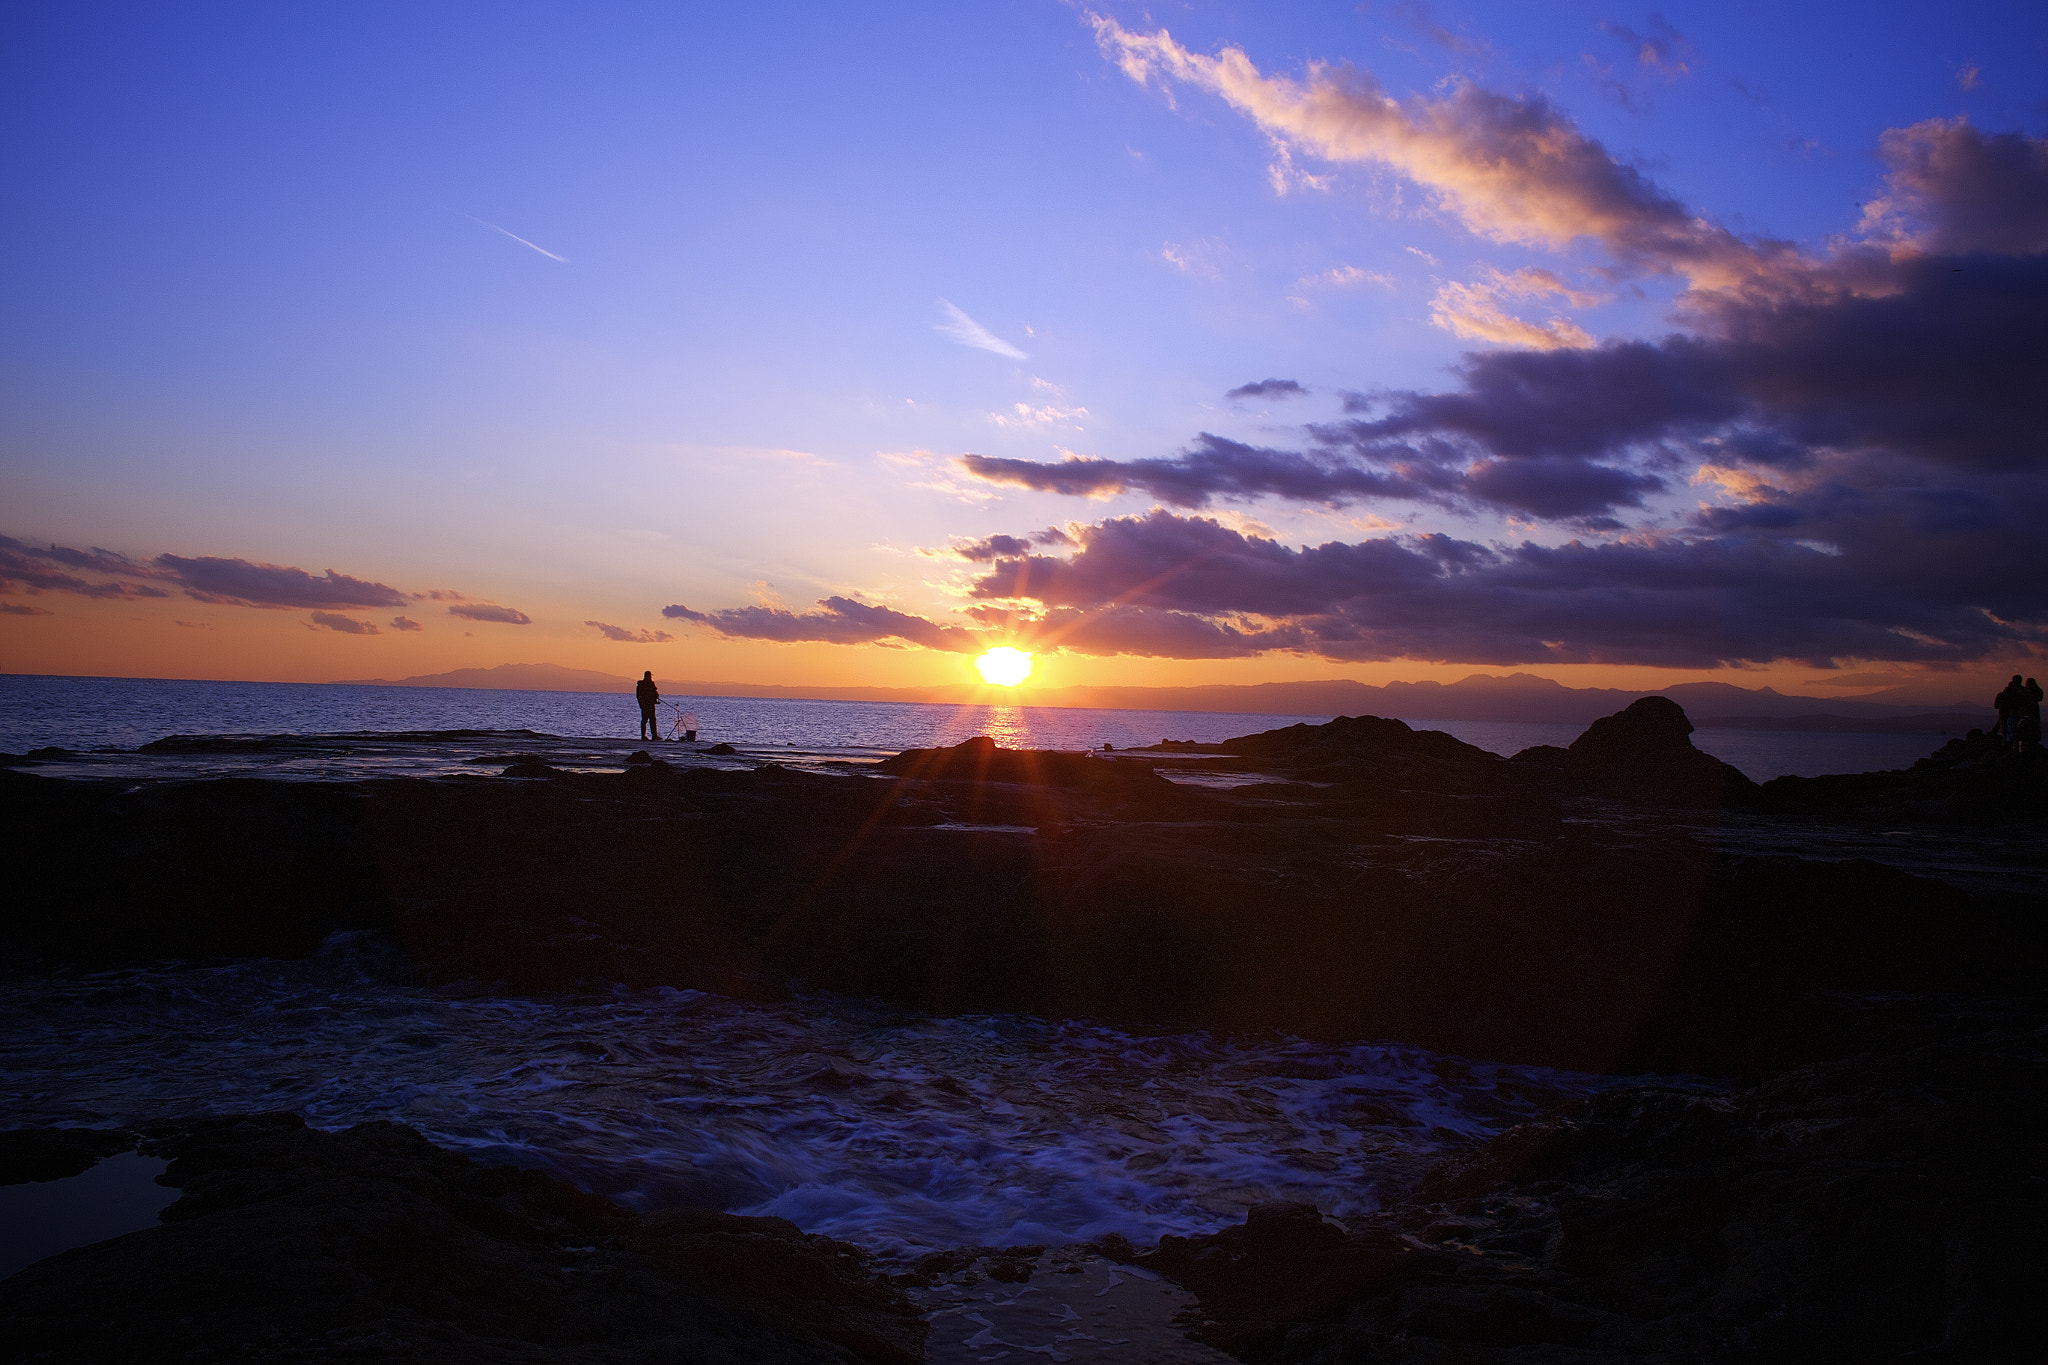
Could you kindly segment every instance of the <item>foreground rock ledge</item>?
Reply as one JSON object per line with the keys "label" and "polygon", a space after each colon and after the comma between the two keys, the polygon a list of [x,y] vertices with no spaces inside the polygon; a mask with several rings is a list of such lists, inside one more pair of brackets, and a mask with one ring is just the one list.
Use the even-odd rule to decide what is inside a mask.
{"label": "foreground rock ledge", "polygon": [[[144,1135],[143,1151],[172,1160],[164,1180],[185,1191],[157,1227],[50,1257],[0,1283],[0,1320],[8,1324],[0,1360],[55,1365],[146,1362],[437,1361],[473,1365],[904,1365],[923,1360],[927,1326],[909,1300],[875,1273],[865,1252],[785,1222],[684,1207],[642,1217],[534,1171],[472,1164],[399,1125],[369,1122],[333,1135],[310,1129],[294,1114],[211,1118]],[[19,1137],[9,1149],[64,1146],[58,1133],[41,1145]]]}
{"label": "foreground rock ledge", "polygon": [[1569,749],[1531,750],[1510,760],[1392,720],[1353,718],[1206,746],[1216,762],[1273,779],[1220,791],[1173,784],[1139,761],[1002,751],[986,740],[900,755],[874,776],[674,768],[651,760],[616,774],[567,773],[513,754],[505,775],[299,783],[240,778],[143,784],[91,783],[0,771],[0,820],[20,909],[0,924],[0,947],[50,963],[311,955],[336,930],[380,930],[429,978],[546,991],[620,982],[761,997],[797,987],[879,998],[935,1013],[1019,1012],[1147,1027],[1273,1028],[1312,1038],[1390,1037],[1446,1052],[1593,1070],[1667,1070],[1760,1078],[1828,1051],[1815,991],[2023,990],[2044,971],[2042,898],[2024,891],[1969,891],[1868,858],[1756,856],[1727,834],[1769,826],[1778,847],[1798,847],[1815,810],[1922,841],[1985,837],[1971,820],[2039,837],[2048,773],[1957,742],[1913,772],[1761,788],[1692,746],[1682,709],[1653,697],[1595,725]]}
{"label": "foreground rock ledge", "polygon": [[1733,1365],[1857,1365],[1885,1361],[2034,1365],[2048,1339],[2048,1185],[2037,1158],[2048,1106],[2048,998],[2015,1001],[1893,1000],[1842,1004],[1860,1051],[1733,1093],[1642,1083],[1621,1084],[1550,1120],[1513,1129],[1435,1172],[1406,1200],[1382,1214],[1334,1223],[1302,1203],[1258,1205],[1240,1227],[1120,1256],[1170,1277],[1199,1296],[1199,1315],[1187,1324],[1206,1341],[1260,1365]]}

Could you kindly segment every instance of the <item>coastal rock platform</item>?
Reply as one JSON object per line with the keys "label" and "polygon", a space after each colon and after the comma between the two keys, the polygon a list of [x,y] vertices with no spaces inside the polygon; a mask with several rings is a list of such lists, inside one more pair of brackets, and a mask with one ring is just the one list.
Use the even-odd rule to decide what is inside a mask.
{"label": "coastal rock platform", "polygon": [[[1010,1011],[1150,1027],[1272,1028],[1314,1038],[1389,1037],[1448,1052],[1587,1070],[1660,1070],[1761,1077],[1833,1047],[1807,1003],[1820,991],[2024,990],[2042,965],[2040,766],[1949,765],[1929,774],[1877,775],[1860,787],[1755,785],[1690,746],[1678,707],[1650,698],[1595,726],[1571,749],[1500,758],[1445,736],[1367,717],[1234,740],[1219,757],[1271,779],[1219,789],[1167,780],[1150,756],[1022,755],[979,741],[827,774],[765,763],[686,766],[633,753],[614,771],[578,771],[528,746],[447,776],[280,782],[240,776],[142,782],[0,772],[0,793],[20,898],[0,945],[30,960],[75,963],[310,954],[336,930],[378,930],[394,939],[428,979],[546,990],[612,982],[758,996],[815,988],[942,1013]],[[1941,874],[1939,851],[1975,868],[1974,879]],[[1997,789],[1989,819],[1972,783]]]}
{"label": "coastal rock platform", "polygon": [[[368,1122],[334,1134],[310,1129],[292,1113],[204,1118],[125,1135],[97,1135],[171,1161],[163,1181],[184,1191],[156,1227],[53,1256],[0,1283],[0,1317],[9,1324],[3,1358],[12,1362],[309,1360],[706,1365],[903,1365],[923,1359],[927,1327],[915,1306],[876,1272],[865,1252],[777,1220],[680,1207],[642,1217],[534,1171],[475,1165],[401,1125]],[[20,1134],[0,1148],[48,1146],[62,1133]]]}
{"label": "coastal rock platform", "polygon": [[[1333,1221],[1306,1205],[1263,1204],[1240,1227],[1140,1248],[1110,1237],[1059,1262],[1127,1264],[1196,1296],[1183,1322],[1205,1347],[1248,1361],[1619,1365],[1620,1361],[2027,1360],[2048,1206],[2031,1154],[2042,1124],[2048,767],[1975,734],[1900,772],[1755,784],[1691,747],[1684,713],[1658,698],[1597,724],[1575,745],[1503,757],[1371,716],[1128,754],[1019,754],[982,741],[831,767],[523,736],[418,737],[441,757],[349,772],[345,737],[168,741],[116,772],[51,756],[0,772],[0,798],[19,895],[0,942],[16,966],[53,973],[135,961],[308,957],[339,932],[379,937],[424,980],[515,992],[673,985],[756,999],[820,990],[944,1014],[999,1012],[1331,1039],[1390,1038],[1449,1053],[1612,1074],[1597,1094],[1469,1149],[1371,1213]],[[256,1116],[153,1134],[185,1195],[160,1228],[54,1257],[5,1282],[0,1309],[29,1327],[30,1359],[114,1360],[138,1332],[169,1343],[159,1359],[546,1361],[918,1359],[925,1346],[914,1293],[975,1274],[1008,1285],[1051,1271],[1026,1248],[976,1248],[892,1287],[851,1248],[775,1223],[686,1208],[638,1217],[540,1175],[472,1166],[392,1124],[316,1134],[290,1116]],[[318,753],[323,776],[193,772],[194,754]],[[113,1138],[23,1136],[15,1156],[55,1171],[93,1160]],[[239,1284],[315,1282],[303,1309],[257,1311]]]}

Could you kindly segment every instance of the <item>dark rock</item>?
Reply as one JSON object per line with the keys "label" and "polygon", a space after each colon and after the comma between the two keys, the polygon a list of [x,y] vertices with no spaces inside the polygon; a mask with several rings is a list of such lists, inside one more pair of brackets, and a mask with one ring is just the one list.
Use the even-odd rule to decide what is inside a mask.
{"label": "dark rock", "polygon": [[123,1129],[108,1130],[46,1127],[0,1132],[0,1185],[54,1181],[83,1173],[105,1157],[133,1149],[139,1139],[136,1133]]}
{"label": "dark rock", "polygon": [[2048,817],[2048,753],[2038,749],[2016,755],[1997,737],[1973,730],[1901,771],[1814,777],[1780,777],[1762,785],[1760,802],[1765,809],[1787,815],[1865,818],[1890,824],[1991,826],[2022,826],[2034,834]]}
{"label": "dark rock", "polygon": [[404,1359],[453,1362],[656,1361],[838,1362],[922,1360],[925,1327],[911,1304],[873,1273],[864,1252],[776,1221],[685,1209],[641,1218],[534,1171],[477,1166],[398,1125],[370,1122],[333,1135],[307,1129],[293,1114],[217,1118],[156,1132],[144,1150],[172,1161],[163,1181],[185,1191],[163,1214],[164,1226],[57,1255],[0,1282],[0,1313],[10,1324],[11,1361],[130,1362],[142,1355],[153,1361]]}
{"label": "dark rock", "polygon": [[521,778],[553,778],[563,776],[563,770],[544,762],[527,762],[523,761],[514,763],[503,769],[502,776]]}
{"label": "dark rock", "polygon": [[727,756],[736,754],[737,750],[728,743],[720,742],[703,751],[708,754]]}
{"label": "dark rock", "polygon": [[647,764],[657,761],[645,750],[637,750],[628,755],[625,763],[632,764]]}
{"label": "dark rock", "polygon": [[1036,786],[1142,789],[1161,794],[1177,794],[1178,790],[1143,762],[1128,760],[1103,760],[1086,753],[1004,749],[986,736],[976,736],[948,748],[908,749],[877,764],[878,772],[926,781],[963,781],[979,783],[1012,783]]}
{"label": "dark rock", "polygon": [[[1247,797],[1176,787],[1139,763],[966,745],[903,756],[921,776],[831,776],[770,765],[744,770],[643,763],[614,774],[538,771],[546,780],[391,779],[325,785],[240,779],[155,784],[134,790],[0,771],[0,835],[11,849],[18,911],[0,922],[0,947],[53,961],[90,962],[225,955],[306,956],[337,930],[381,929],[425,976],[550,990],[617,981],[775,998],[793,983],[937,1012],[1016,1011],[1152,1027],[1274,1028],[1313,1038],[1391,1037],[1452,1053],[1593,1069],[1673,1069],[1756,1078],[1833,1052],[1813,991],[2010,990],[2045,964],[2038,900],[1983,897],[1873,863],[1717,855],[1709,816],[1575,792],[1575,778],[1476,753],[1445,736],[1362,718],[1247,737],[1244,747],[1333,766],[1338,778]],[[1644,744],[1699,755],[1650,707]],[[1382,759],[1411,778],[1456,788],[1437,791],[1365,776]]]}
{"label": "dark rock", "polygon": [[[1140,1260],[1198,1294],[1202,1337],[1250,1362],[1573,1362],[1579,1365],[1656,1361],[2029,1361],[2039,1356],[2038,1280],[2048,1239],[2048,1184],[2038,1174],[2038,1134],[2048,1115],[2048,1019],[2038,998],[1990,1006],[1927,999],[1845,1007],[1855,1037],[1872,1051],[1797,1069],[1744,1093],[1622,1084],[1546,1121],[1517,1128],[1440,1169],[1386,1212],[1350,1220],[1339,1236],[1256,1242],[1256,1223],[1195,1239],[1168,1238]],[[1308,1223],[1296,1210],[1268,1219]]]}
{"label": "dark rock", "polygon": [[1599,795],[1665,804],[1717,808],[1753,802],[1758,786],[1739,770],[1696,749],[1689,738],[1694,728],[1680,705],[1667,698],[1654,696],[1639,699],[1617,714],[1597,720],[1570,746],[1567,770],[1585,788]]}

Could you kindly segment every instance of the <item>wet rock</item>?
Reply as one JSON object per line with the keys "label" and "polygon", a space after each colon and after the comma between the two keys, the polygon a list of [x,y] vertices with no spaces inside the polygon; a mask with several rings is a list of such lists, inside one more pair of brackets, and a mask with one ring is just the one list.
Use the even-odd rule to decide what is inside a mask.
{"label": "wet rock", "polygon": [[1099,759],[1087,753],[1003,749],[987,736],[976,736],[948,748],[909,749],[880,762],[876,771],[923,781],[956,781],[1145,791],[1169,797],[1181,794],[1178,788],[1152,771],[1149,765],[1139,761]]}
{"label": "wet rock", "polygon": [[[2038,1355],[2039,1315],[2033,1285],[2048,1232],[2048,1186],[2039,1177],[2033,1149],[2048,1108],[2048,1017],[2039,998],[1990,1006],[1935,999],[1844,1005],[1856,1055],[1796,1069],[1745,1092],[1626,1083],[1541,1122],[1522,1126],[1447,1164],[1386,1212],[1352,1220],[1334,1237],[1257,1240],[1256,1219],[1208,1237],[1166,1240],[1140,1261],[1200,1295],[1201,1337],[1251,1362],[1538,1362],[1930,1360],[2022,1362]],[[1297,1210],[1277,1220],[1308,1224]]]}
{"label": "wet rock", "polygon": [[0,1132],[0,1185],[46,1182],[82,1174],[106,1156],[134,1149],[139,1136],[127,1129],[98,1129],[43,1127]]}
{"label": "wet rock", "polygon": [[1863,818],[1893,824],[2017,827],[2036,834],[2048,816],[2048,753],[2038,749],[2016,755],[1997,737],[1973,730],[1901,771],[1814,777],[1779,777],[1762,785],[1762,808],[1785,815]]}
{"label": "wet rock", "polygon": [[0,1313],[10,1324],[11,1361],[132,1362],[142,1341],[150,1360],[200,1362],[226,1359],[577,1362],[599,1361],[906,1362],[921,1360],[924,1326],[907,1300],[873,1274],[863,1252],[775,1221],[684,1209],[642,1218],[536,1172],[476,1165],[395,1124],[367,1123],[333,1135],[308,1129],[293,1115],[232,1116],[156,1130],[144,1150],[172,1161],[163,1181],[185,1191],[162,1215],[165,1225],[51,1257],[0,1283]]}
{"label": "wet rock", "polygon": [[[90,962],[224,955],[306,956],[336,931],[382,930],[430,980],[476,980],[541,991],[619,982],[774,998],[792,983],[939,1012],[1016,1011],[1152,1027],[1275,1028],[1314,1038],[1392,1037],[1447,1052],[1592,1069],[1675,1069],[1754,1078],[1824,1054],[1834,1045],[1803,1000],[1817,991],[2004,990],[2043,967],[2043,918],[2034,902],[1996,903],[1873,863],[1717,855],[1703,814],[1572,793],[1569,783],[1393,722],[1362,719],[1247,737],[1244,747],[1352,774],[1246,797],[1176,787],[1141,765],[1079,755],[1022,754],[977,742],[903,757],[921,776],[832,776],[769,765],[751,769],[634,764],[624,773],[539,772],[548,780],[387,779],[327,784],[238,779],[157,784],[133,790],[0,771],[0,817],[21,910],[0,923],[0,946],[53,961]],[[1383,758],[1419,782],[1433,772],[1455,791],[1405,788],[1369,775]],[[1654,706],[1639,727],[1704,760]]]}
{"label": "wet rock", "polygon": [[1302,724],[1225,741],[1214,748],[1275,772],[1308,781],[1359,781],[1384,791],[1422,791],[1453,794],[1505,792],[1514,776],[1500,757],[1439,731],[1416,731],[1400,720],[1366,716],[1341,717],[1321,725]]}

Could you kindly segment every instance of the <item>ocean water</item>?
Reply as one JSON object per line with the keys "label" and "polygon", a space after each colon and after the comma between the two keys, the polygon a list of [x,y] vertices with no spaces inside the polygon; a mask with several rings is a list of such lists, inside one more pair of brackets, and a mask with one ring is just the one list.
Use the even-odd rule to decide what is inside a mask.
{"label": "ocean water", "polygon": [[936,1017],[828,996],[765,1004],[672,989],[510,997],[417,987],[374,937],[338,934],[316,959],[0,977],[0,1125],[115,1125],[178,1114],[294,1110],[324,1129],[375,1118],[400,1121],[477,1158],[541,1168],[642,1210],[687,1203],[779,1216],[893,1256],[964,1244],[1068,1243],[1115,1231],[1141,1242],[1238,1223],[1249,1204],[1273,1196],[1310,1200],[1331,1213],[1365,1212],[1451,1145],[1473,1142],[1594,1087],[1593,1077],[1463,1060],[1389,1042],[1317,1044],[1272,1034],[1129,1033],[1090,1023],[1011,1016]]}
{"label": "ocean water", "polygon": [[[638,712],[629,696],[618,694],[0,675],[0,751],[19,753],[42,747],[131,749],[172,734],[310,735],[375,731],[528,730],[551,736],[629,740],[638,732]],[[1331,717],[1175,711],[1139,711],[1021,706],[970,706],[677,696],[664,716],[671,729],[679,711],[694,714],[701,741],[730,743],[757,753],[793,750],[812,758],[871,758],[906,748],[950,744],[981,733],[1008,747],[1075,750],[1142,747],[1167,738],[1208,742]],[[1705,730],[1694,733],[1694,743],[1760,781],[1787,774],[1810,776],[1901,768],[1939,747],[1939,736]],[[1539,744],[1567,745],[1584,727],[1569,724],[1455,721],[1402,717],[1416,729],[1436,729],[1503,756]]]}

